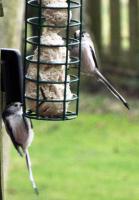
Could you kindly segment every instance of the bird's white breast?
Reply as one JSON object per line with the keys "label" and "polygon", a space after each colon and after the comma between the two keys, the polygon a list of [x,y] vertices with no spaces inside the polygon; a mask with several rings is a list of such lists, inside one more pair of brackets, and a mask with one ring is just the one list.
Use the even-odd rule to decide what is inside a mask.
{"label": "bird's white breast", "polygon": [[12,130],[15,140],[19,145],[20,143],[24,150],[25,149],[29,147],[32,142],[33,138],[33,131],[30,126],[29,131],[28,130],[25,125],[24,121],[21,115],[13,115],[8,118],[10,124],[12,128]]}

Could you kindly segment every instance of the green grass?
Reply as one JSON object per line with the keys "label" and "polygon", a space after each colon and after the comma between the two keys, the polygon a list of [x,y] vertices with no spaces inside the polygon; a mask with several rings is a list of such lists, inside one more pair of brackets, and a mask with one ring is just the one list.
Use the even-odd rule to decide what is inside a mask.
{"label": "green grass", "polygon": [[[121,105],[116,104],[106,98],[98,96],[91,96],[87,98],[83,95],[81,103],[81,111],[79,117],[75,120],[64,122],[44,122],[34,121],[34,125],[36,134],[34,141],[30,149],[32,160],[34,175],[40,191],[40,196],[36,197],[32,190],[31,185],[29,181],[24,159],[18,158],[16,151],[12,148],[11,158],[6,200],[20,200],[24,199],[29,200],[94,200],[139,200],[139,192],[138,188],[139,184],[139,134],[138,113],[133,107],[133,111],[128,113]],[[86,98],[86,102],[82,100]]]}

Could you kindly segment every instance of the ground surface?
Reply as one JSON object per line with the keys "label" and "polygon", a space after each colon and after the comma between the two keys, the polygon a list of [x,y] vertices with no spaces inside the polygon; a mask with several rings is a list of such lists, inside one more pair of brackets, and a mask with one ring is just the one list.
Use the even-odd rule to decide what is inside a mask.
{"label": "ground surface", "polygon": [[[34,124],[36,134],[34,142],[30,150],[32,161],[34,174],[40,191],[40,196],[37,198],[33,192],[31,185],[28,179],[28,174],[26,169],[24,160],[18,157],[15,150],[12,147],[9,176],[7,190],[7,195],[6,200],[20,200],[24,199],[29,200],[33,200],[37,199],[44,200],[106,200],[139,200],[139,192],[138,188],[139,184],[139,114],[137,108],[138,104],[134,104],[130,112],[126,111],[121,105],[116,103],[117,101],[112,101],[102,96],[89,96],[81,95],[80,115],[76,120],[65,122],[41,122],[35,121]],[[133,103],[131,100],[131,106]]]}

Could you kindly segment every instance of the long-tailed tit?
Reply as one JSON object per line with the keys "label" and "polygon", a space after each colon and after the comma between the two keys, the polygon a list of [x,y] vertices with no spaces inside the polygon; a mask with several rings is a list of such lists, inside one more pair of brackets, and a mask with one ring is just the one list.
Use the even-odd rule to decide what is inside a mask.
{"label": "long-tailed tit", "polygon": [[[94,45],[92,40],[91,39],[89,34],[84,32],[82,33],[81,34],[82,49],[81,60],[81,71],[85,73],[86,74],[93,75],[99,80],[111,91],[113,95],[117,98],[123,103],[125,107],[129,109],[128,103],[126,101],[118,92],[109,82],[104,76],[100,73],[98,64],[95,51]],[[71,48],[71,56],[79,57],[79,45],[77,46],[73,46],[75,47]],[[78,29],[73,36],[77,39],[79,39],[80,35],[80,31]]]}
{"label": "long-tailed tit", "polygon": [[34,134],[32,125],[31,120],[23,116],[22,105],[20,102],[14,102],[16,103],[12,103],[6,107],[6,108],[2,114],[2,116],[5,126],[7,132],[11,139],[13,144],[20,156],[21,156],[25,155],[26,159],[26,162],[29,173],[30,180],[32,183],[32,185],[36,194],[38,194],[38,190],[35,182],[34,179],[31,166],[31,162],[29,154],[28,148],[31,144],[32,143]]}

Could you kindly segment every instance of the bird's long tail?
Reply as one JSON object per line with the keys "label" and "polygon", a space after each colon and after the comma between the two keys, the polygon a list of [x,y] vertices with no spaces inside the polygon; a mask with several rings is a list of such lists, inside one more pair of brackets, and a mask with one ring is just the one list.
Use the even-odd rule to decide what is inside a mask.
{"label": "bird's long tail", "polygon": [[127,109],[129,109],[129,106],[127,102],[118,92],[109,82],[99,71],[100,70],[96,69],[96,73],[98,77],[98,78],[111,92],[116,98],[120,100]]}
{"label": "bird's long tail", "polygon": [[39,192],[34,179],[32,171],[31,161],[30,157],[29,152],[27,149],[25,152],[26,160],[26,162],[29,173],[29,177],[32,184],[34,190],[37,195],[39,195]]}

